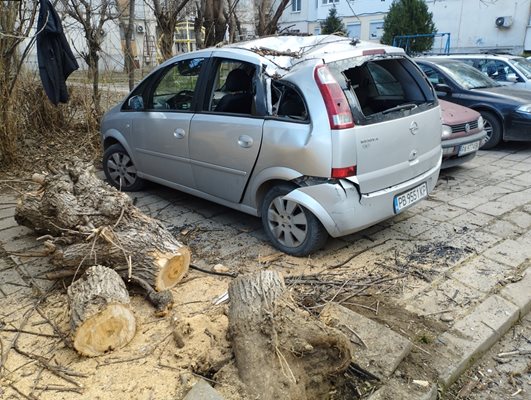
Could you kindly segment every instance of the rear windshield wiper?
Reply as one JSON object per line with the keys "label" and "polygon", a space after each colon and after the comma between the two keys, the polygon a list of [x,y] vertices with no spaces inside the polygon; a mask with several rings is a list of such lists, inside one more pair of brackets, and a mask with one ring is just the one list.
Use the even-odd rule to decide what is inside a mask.
{"label": "rear windshield wiper", "polygon": [[413,103],[407,103],[409,104],[404,104],[393,107],[382,111],[382,114],[386,114],[397,111],[406,110],[411,110],[417,107],[417,105]]}

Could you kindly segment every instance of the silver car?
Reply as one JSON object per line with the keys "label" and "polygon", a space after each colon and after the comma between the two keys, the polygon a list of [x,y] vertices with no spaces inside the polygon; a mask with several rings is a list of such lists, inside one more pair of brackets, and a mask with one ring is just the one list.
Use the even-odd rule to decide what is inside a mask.
{"label": "silver car", "polygon": [[322,247],[329,236],[338,237],[361,230],[399,213],[427,196],[435,186],[441,164],[441,113],[435,93],[424,75],[401,49],[331,35],[326,36],[271,37],[183,54],[166,61],[141,82],[124,101],[104,115],[101,127],[104,148],[103,165],[106,176],[113,185],[122,190],[139,190],[145,180],[153,181],[262,218],[264,228],[273,245],[288,254],[304,256]]}

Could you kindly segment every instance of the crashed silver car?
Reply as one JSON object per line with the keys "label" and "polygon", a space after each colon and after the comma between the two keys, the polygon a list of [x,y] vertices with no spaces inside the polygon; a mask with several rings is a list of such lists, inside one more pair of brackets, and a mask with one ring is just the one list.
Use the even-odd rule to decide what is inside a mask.
{"label": "crashed silver car", "polygon": [[166,61],[145,78],[123,101],[104,116],[101,127],[104,148],[103,165],[107,180],[121,190],[139,190],[147,179],[262,218],[264,228],[274,246],[286,253],[298,256],[306,255],[322,247],[329,236],[338,237],[358,231],[398,214],[427,196],[435,186],[441,164],[441,112],[434,91],[422,72],[400,49],[331,35],[300,37],[271,37],[183,54]]}

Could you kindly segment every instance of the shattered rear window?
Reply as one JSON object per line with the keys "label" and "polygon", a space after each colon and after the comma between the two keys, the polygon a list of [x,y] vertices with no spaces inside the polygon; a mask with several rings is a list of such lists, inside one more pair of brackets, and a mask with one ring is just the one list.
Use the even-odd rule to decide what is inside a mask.
{"label": "shattered rear window", "polygon": [[436,104],[436,97],[430,85],[416,66],[409,60],[405,58],[375,58],[357,65],[351,60],[344,60],[330,65],[331,69],[346,95],[358,124],[365,124],[388,119],[398,118],[406,113],[420,112]]}

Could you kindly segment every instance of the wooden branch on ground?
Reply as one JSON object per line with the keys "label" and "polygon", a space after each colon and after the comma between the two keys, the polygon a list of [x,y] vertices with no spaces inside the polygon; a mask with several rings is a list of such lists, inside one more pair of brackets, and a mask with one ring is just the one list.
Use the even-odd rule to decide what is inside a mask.
{"label": "wooden branch on ground", "polygon": [[37,191],[23,195],[17,205],[15,216],[17,222],[34,230],[48,239],[45,243],[55,265],[70,268],[75,270],[97,264],[101,264],[113,268],[128,266],[133,274],[146,281],[158,291],[168,289],[176,285],[187,272],[190,261],[190,253],[187,247],[182,244],[158,221],[145,215],[135,206],[128,195],[111,187],[97,177],[92,166],[79,160],[74,160],[60,169],[36,180],[42,184]]}

